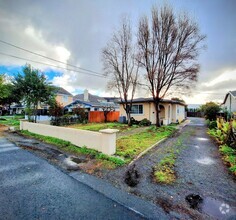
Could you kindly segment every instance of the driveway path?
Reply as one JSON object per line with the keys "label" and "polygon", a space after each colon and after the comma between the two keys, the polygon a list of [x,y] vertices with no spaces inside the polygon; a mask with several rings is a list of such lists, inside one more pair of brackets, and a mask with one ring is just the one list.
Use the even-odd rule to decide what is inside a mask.
{"label": "driveway path", "polygon": [[[141,175],[140,182],[136,187],[132,188],[128,187],[124,182],[125,168],[121,168],[114,171],[105,173],[104,177],[120,188],[127,191],[152,201],[157,204],[161,205],[165,209],[167,213],[171,214],[180,219],[191,217],[196,219],[228,219],[228,217],[233,216],[236,218],[236,185],[235,178],[229,174],[228,169],[222,162],[217,146],[206,133],[206,127],[204,123],[204,119],[198,118],[191,118],[189,124],[183,128],[181,132],[152,149],[149,153],[143,156],[135,162],[137,169]],[[168,185],[155,184],[152,180],[152,169],[164,156],[172,151],[180,150],[179,156],[176,161],[175,168],[177,176],[177,180],[174,184]],[[203,199],[203,203],[198,210],[190,209],[184,198],[191,193],[200,195]],[[230,209],[223,213],[220,212],[220,207],[225,208],[229,207],[221,204],[228,204]]]}
{"label": "driveway path", "polygon": [[10,219],[12,220],[17,219],[75,219],[141,219],[141,216],[108,198],[87,186],[77,181],[54,167],[43,160],[26,151],[21,149],[4,138],[5,137],[0,136],[0,218],[5,220]]}

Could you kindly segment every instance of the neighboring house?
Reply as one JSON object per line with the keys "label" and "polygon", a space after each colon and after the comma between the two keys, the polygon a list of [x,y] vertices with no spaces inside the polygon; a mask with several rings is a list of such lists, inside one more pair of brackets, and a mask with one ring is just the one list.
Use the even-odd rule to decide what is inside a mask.
{"label": "neighboring house", "polygon": [[[164,125],[167,125],[171,123],[182,122],[185,118],[185,106],[187,105],[179,101],[162,99],[160,102],[160,106],[159,104],[160,112],[159,114],[160,118],[160,123]],[[147,118],[153,124],[157,123],[156,122],[156,112],[153,100],[152,98],[137,98],[139,99],[134,99],[132,103],[131,115],[134,119],[139,121],[145,118]],[[126,116],[125,110],[124,109],[122,103],[120,103],[120,116]]]}
{"label": "neighboring house", "polygon": [[110,98],[112,100],[108,100],[106,99],[110,99],[106,97],[107,98],[105,98],[90,94],[87,89],[85,89],[83,94],[79,94],[75,96],[74,95],[73,102],[65,106],[65,110],[66,109],[70,112],[71,112],[73,108],[77,108],[78,107],[86,109],[88,111],[103,111],[102,107],[105,106],[111,106],[115,108],[115,109],[119,109],[119,105],[115,103],[114,103],[112,98]]}
{"label": "neighboring house", "polygon": [[73,102],[73,95],[63,88],[62,87],[58,87],[58,90],[56,92],[56,101],[62,105],[63,107]]}
{"label": "neighboring house", "polygon": [[232,113],[236,112],[236,90],[234,91],[230,91],[227,93],[223,102],[221,105],[230,113]]}

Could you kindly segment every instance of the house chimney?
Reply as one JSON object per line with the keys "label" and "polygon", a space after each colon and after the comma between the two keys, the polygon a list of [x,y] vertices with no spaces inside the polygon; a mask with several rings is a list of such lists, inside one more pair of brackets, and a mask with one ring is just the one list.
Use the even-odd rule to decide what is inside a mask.
{"label": "house chimney", "polygon": [[88,90],[86,88],[84,91],[84,101],[89,101],[89,97]]}

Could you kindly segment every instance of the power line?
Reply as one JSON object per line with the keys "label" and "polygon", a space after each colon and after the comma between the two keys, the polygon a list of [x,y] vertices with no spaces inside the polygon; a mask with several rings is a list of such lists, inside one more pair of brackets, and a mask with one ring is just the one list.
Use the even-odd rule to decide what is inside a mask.
{"label": "power line", "polygon": [[91,73],[87,72],[84,72],[80,71],[67,68],[65,68],[57,66],[54,65],[41,62],[29,59],[20,57],[14,55],[8,54],[1,52],[0,53],[2,55],[3,55],[19,59],[27,61],[36,63],[48,66],[51,66],[57,68],[66,70],[80,73],[90,75],[99,77],[104,78],[105,78],[105,76]]}
{"label": "power line", "polygon": [[76,68],[89,72],[94,73],[99,75],[103,75],[102,74],[91,70],[79,67],[72,64],[67,63],[57,60],[53,58],[49,57],[43,55],[32,51],[18,46],[7,42],[0,39],[0,42],[16,48],[27,52],[41,57],[57,62],[63,64]]}

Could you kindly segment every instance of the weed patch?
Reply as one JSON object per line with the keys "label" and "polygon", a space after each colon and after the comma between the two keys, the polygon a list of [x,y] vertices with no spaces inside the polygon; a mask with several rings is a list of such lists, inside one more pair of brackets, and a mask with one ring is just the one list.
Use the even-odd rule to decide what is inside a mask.
{"label": "weed patch", "polygon": [[160,183],[169,184],[175,181],[176,177],[174,169],[176,157],[177,156],[173,153],[170,154],[166,156],[154,167],[153,172],[153,177],[155,182]]}
{"label": "weed patch", "polygon": [[146,131],[128,136],[125,136],[117,140],[116,144],[117,146],[116,155],[123,157],[127,163],[129,162],[146,149],[157,142],[171,135],[175,130],[175,128],[171,126],[164,126],[160,128],[157,128],[154,126],[149,127]]}

